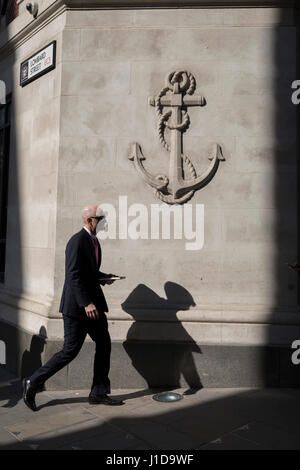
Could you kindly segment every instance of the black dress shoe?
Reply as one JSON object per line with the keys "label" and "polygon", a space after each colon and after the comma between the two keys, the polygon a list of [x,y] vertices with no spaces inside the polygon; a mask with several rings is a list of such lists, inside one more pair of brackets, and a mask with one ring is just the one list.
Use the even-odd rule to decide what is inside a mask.
{"label": "black dress shoe", "polygon": [[89,404],[101,404],[113,406],[119,406],[124,404],[124,402],[120,400],[110,398],[109,396],[105,394],[106,395],[96,395],[98,396],[89,395],[88,400]]}
{"label": "black dress shoe", "polygon": [[32,386],[30,380],[28,379],[23,379],[23,399],[25,404],[33,411],[37,411],[36,403],[35,402],[36,388]]}

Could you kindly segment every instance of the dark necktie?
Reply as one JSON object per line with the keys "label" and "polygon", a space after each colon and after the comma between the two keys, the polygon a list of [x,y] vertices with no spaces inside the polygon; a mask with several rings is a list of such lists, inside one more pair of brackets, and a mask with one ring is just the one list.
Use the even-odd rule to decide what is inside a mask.
{"label": "dark necktie", "polygon": [[94,245],[96,260],[97,266],[98,264],[98,258],[99,254],[98,253],[98,245],[97,238],[94,236],[92,236],[93,243]]}

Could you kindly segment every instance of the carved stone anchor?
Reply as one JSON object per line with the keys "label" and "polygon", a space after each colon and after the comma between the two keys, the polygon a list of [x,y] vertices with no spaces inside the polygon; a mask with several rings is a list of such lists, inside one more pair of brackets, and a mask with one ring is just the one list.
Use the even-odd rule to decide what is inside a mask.
{"label": "carved stone anchor", "polygon": [[[145,158],[142,153],[141,146],[137,143],[133,143],[132,153],[128,158],[133,161],[136,169],[147,183],[155,189],[156,196],[161,200],[169,204],[179,204],[187,202],[193,195],[196,190],[206,185],[212,178],[217,170],[220,160],[225,160],[222,154],[221,147],[215,143],[214,154],[208,157],[211,162],[207,169],[198,176],[194,167],[188,156],[183,154],[182,149],[182,133],[186,130],[189,125],[189,116],[186,110],[188,106],[204,106],[206,102],[204,97],[196,95],[192,97],[195,89],[195,78],[189,71],[174,71],[167,75],[166,80],[166,85],[157,96],[149,98],[149,104],[155,107],[158,118],[158,128],[159,138],[162,145],[166,150],[170,152],[169,175],[160,174],[152,175],[145,168],[142,162]],[[186,179],[183,176],[183,162],[184,162],[190,174],[190,178]],[[170,144],[166,141],[164,136],[166,127],[170,130]],[[172,108],[164,113],[164,107]]]}

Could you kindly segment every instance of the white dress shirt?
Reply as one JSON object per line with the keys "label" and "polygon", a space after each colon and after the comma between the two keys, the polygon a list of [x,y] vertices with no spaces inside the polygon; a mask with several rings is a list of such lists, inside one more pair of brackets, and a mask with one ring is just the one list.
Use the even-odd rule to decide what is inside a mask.
{"label": "white dress shirt", "polygon": [[83,226],[84,229],[88,232],[91,237],[93,237],[93,235],[89,229],[87,227]]}

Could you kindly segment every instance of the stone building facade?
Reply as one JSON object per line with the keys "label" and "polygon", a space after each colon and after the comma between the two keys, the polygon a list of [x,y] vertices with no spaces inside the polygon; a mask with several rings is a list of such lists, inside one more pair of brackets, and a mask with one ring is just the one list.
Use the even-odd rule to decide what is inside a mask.
{"label": "stone building facade", "polygon": [[[111,374],[113,387],[126,388],[152,386],[298,386],[300,367],[292,362],[292,343],[300,338],[300,322],[298,277],[285,263],[298,261],[298,175],[297,171],[299,112],[292,100],[293,82],[299,78],[299,19],[297,1],[211,0],[146,2],[135,0],[116,3],[112,1],[40,0],[35,18],[26,10],[26,1],[17,1],[18,15],[8,23],[2,15],[0,35],[0,78],[6,86],[6,105],[2,103],[1,152],[7,167],[2,167],[2,281],[0,285],[0,339],[5,343],[7,368],[25,377],[62,346],[63,330],[59,304],[64,277],[64,250],[69,237],[81,228],[80,210],[85,204],[93,203],[116,208],[116,235],[100,240],[103,254],[101,270],[126,275],[125,279],[104,288],[109,307],[108,320],[113,344]],[[141,149],[147,173],[169,175],[169,162],[180,144],[188,160],[182,161],[185,178],[195,178],[209,167],[217,143],[223,156],[207,182],[195,190],[187,202],[171,205],[162,199],[141,175],[130,158],[134,149]],[[189,115],[189,124],[180,132],[160,123],[154,98],[168,96],[166,77],[174,81],[176,72],[194,79],[192,96],[204,96],[202,106],[182,106],[181,117]],[[188,236],[174,236],[173,225],[169,236],[151,236],[152,211],[159,204],[181,211],[183,224],[188,223],[202,240],[197,249],[187,249]],[[49,388],[83,388],[89,385],[94,344],[87,339],[79,357],[47,383]],[[20,84],[21,64],[55,41],[55,67],[25,85]],[[144,224],[138,233],[138,215]],[[161,117],[168,107],[161,107]]]}

